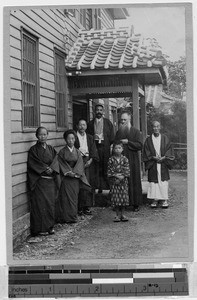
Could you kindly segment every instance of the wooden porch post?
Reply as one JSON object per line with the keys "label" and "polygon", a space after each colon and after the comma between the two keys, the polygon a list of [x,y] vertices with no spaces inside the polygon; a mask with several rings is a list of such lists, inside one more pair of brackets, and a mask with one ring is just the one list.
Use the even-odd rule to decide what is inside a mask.
{"label": "wooden porch post", "polygon": [[[143,145],[147,136],[147,120],[146,107],[146,103],[145,96],[142,96],[140,101],[141,111],[141,123],[142,135],[142,139]],[[144,163],[142,166],[142,175],[143,179],[145,175],[146,174],[144,166]],[[145,94],[145,91],[144,92]]]}
{"label": "wooden porch post", "polygon": [[[139,107],[139,99],[138,84],[138,80],[137,76],[132,76],[132,84],[133,98],[132,96],[133,102],[133,126],[138,129],[140,130],[140,124]],[[142,171],[141,156],[141,152],[139,152],[139,158],[141,169],[141,176],[143,176]]]}
{"label": "wooden porch post", "polygon": [[142,135],[142,139],[143,143],[144,143],[147,136],[147,120],[146,107],[146,103],[145,96],[142,96],[141,99],[140,103],[141,105],[141,123]]}
{"label": "wooden porch post", "polygon": [[137,128],[138,129],[140,129],[140,125],[139,110],[139,99],[138,84],[138,80],[137,76],[133,75],[132,78],[132,91],[133,107],[133,126]]}

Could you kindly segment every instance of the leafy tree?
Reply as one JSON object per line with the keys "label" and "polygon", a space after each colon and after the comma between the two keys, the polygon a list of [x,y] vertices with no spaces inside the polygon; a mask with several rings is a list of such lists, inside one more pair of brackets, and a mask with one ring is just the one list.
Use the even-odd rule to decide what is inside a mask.
{"label": "leafy tree", "polygon": [[165,90],[166,94],[179,99],[183,99],[183,95],[186,90],[186,61],[185,57],[181,57],[178,61],[173,62],[169,61],[167,62],[167,66],[169,75],[167,84],[167,88]]}
{"label": "leafy tree", "polygon": [[165,113],[154,107],[150,104],[147,104],[147,129],[149,136],[152,132],[152,123],[154,120],[158,120],[161,124],[162,128],[162,132],[168,136],[172,143],[185,143],[187,142],[186,121],[186,104],[184,101],[180,101],[176,100],[173,104],[171,109],[172,111],[172,115],[166,115]]}

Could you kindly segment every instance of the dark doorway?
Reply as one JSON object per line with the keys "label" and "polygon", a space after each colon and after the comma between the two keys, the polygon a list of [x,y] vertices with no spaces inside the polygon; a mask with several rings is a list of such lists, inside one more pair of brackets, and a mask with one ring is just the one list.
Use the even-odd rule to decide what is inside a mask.
{"label": "dark doorway", "polygon": [[89,108],[88,101],[86,100],[73,100],[73,129],[76,130],[76,126],[78,122],[78,120],[82,118],[88,122],[89,120]]}

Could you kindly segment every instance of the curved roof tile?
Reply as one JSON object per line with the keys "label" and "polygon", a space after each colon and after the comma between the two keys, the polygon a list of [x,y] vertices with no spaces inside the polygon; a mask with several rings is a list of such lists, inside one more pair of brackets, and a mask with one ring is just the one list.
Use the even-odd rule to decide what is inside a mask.
{"label": "curved roof tile", "polygon": [[156,67],[162,67],[166,65],[166,61],[165,57],[162,53],[161,48],[155,39],[145,38],[140,34],[132,34],[129,26],[125,28],[118,28],[116,29],[112,28],[99,30],[81,31],[78,38],[70,51],[66,60],[66,68],[69,70],[74,71],[78,69],[82,70],[103,68],[104,69],[112,69],[116,68],[123,69],[129,68]]}

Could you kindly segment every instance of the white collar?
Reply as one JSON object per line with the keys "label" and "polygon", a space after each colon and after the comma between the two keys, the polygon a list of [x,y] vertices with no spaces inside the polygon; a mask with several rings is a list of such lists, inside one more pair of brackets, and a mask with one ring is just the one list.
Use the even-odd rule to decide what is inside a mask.
{"label": "white collar", "polygon": [[67,146],[71,153],[73,151],[74,147],[74,145],[72,148],[67,145]]}
{"label": "white collar", "polygon": [[84,135],[81,135],[77,130],[77,135],[78,137],[83,139],[86,138],[86,133],[85,131]]}

